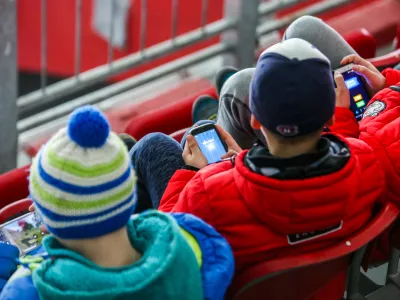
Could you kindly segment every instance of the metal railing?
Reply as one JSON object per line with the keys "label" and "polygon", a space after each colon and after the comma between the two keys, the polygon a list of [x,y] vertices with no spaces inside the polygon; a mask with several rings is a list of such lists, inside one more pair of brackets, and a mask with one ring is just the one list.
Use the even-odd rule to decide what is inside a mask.
{"label": "metal railing", "polygon": [[[316,15],[330,10],[341,6],[352,1],[347,0],[335,0],[333,1],[326,1],[317,3],[309,7],[283,18],[262,24],[257,28],[257,36],[259,37],[265,35],[274,31],[286,28],[288,26],[295,20],[301,16],[306,15]],[[288,5],[292,5],[294,1],[292,1],[286,4]],[[269,10],[265,9],[264,8],[264,12]]]}
{"label": "metal railing", "polygon": [[[33,92],[21,97],[17,100],[17,104],[20,115],[29,116],[37,112],[38,108],[56,101],[58,98],[67,96],[114,76],[158,58],[162,57],[194,44],[218,35],[229,29],[232,29],[235,25],[234,21],[225,19],[210,24],[198,29],[150,47],[142,49],[143,44],[140,51],[126,56],[120,59],[112,61],[106,64],[81,73],[77,73],[72,77],[42,88],[40,90]],[[42,70],[41,74],[41,78],[46,77],[46,72]]]}
{"label": "metal railing", "polygon": [[[9,102],[14,101],[10,110],[18,114],[18,122],[15,129],[12,125],[14,134],[21,134],[54,120],[65,116],[81,105],[88,104],[96,104],[121,93],[153,81],[162,77],[219,55],[231,54],[237,67],[242,68],[250,66],[254,63],[254,56],[257,39],[270,33],[284,28],[300,15],[312,15],[321,13],[352,1],[350,0],[326,0],[310,6],[291,15],[278,19],[260,22],[265,18],[279,11],[290,7],[306,0],[270,0],[262,3],[258,0],[225,0],[225,17],[209,24],[207,18],[210,0],[202,0],[202,6],[200,16],[201,25],[198,29],[179,35],[177,33],[179,0],[172,0],[172,6],[171,39],[165,41],[150,47],[146,47],[147,17],[148,4],[147,0],[141,0],[141,10],[139,42],[139,51],[115,60],[113,54],[114,22],[110,21],[109,34],[110,38],[107,53],[107,63],[81,73],[82,17],[82,0],[75,0],[75,51],[74,76],[47,86],[48,67],[47,62],[47,8],[48,0],[41,0],[41,61],[40,66],[41,88],[24,96],[6,100]],[[217,36],[222,36],[221,42],[140,74],[71,100],[65,103],[59,104],[60,100],[91,87],[112,77],[159,58],[175,53],[180,50]],[[15,124],[17,119],[0,112],[0,127],[7,123]],[[0,173],[15,166],[15,159],[10,161],[0,164]],[[110,13],[113,18],[117,0],[112,0]],[[14,14],[16,10],[16,1],[10,1],[8,5]],[[0,154],[11,151],[0,144]],[[0,19],[0,29],[6,24]],[[16,90],[16,76],[14,82]]]}

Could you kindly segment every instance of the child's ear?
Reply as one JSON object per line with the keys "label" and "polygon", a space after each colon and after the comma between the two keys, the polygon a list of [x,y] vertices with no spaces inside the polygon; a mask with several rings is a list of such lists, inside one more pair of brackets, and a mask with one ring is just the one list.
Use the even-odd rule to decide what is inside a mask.
{"label": "child's ear", "polygon": [[332,116],[332,117],[326,124],[327,127],[332,126],[334,125],[335,121],[335,116]]}
{"label": "child's ear", "polygon": [[259,121],[253,116],[255,115],[251,115],[251,127],[254,129],[259,130],[261,129],[261,125]]}

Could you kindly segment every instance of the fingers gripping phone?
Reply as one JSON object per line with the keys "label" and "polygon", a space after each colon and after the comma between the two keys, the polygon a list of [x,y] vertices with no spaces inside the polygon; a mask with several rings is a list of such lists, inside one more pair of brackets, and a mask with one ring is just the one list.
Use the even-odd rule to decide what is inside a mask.
{"label": "fingers gripping phone", "polygon": [[346,65],[339,68],[334,71],[341,73],[344,79],[346,85],[350,92],[350,108],[354,114],[358,122],[362,119],[363,115],[369,101],[370,101],[370,97],[367,91],[361,76],[356,73],[352,70],[354,64],[350,64]]}
{"label": "fingers gripping phone", "polygon": [[20,251],[20,256],[24,256],[35,249],[41,246],[43,237],[47,234],[40,229],[42,223],[39,216],[34,212],[32,212],[12,220],[4,224],[0,225],[0,243],[12,244],[17,247]]}
{"label": "fingers gripping phone", "polygon": [[227,153],[227,146],[223,140],[220,136],[216,127],[212,124],[207,124],[191,129],[190,134],[194,136],[202,153],[203,153],[207,160],[209,165],[210,164],[221,161],[221,156]]}

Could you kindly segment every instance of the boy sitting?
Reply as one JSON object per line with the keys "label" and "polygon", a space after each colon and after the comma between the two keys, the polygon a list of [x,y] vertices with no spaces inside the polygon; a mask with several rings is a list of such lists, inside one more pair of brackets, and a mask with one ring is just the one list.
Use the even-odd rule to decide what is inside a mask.
{"label": "boy sitting", "polygon": [[342,65],[354,63],[353,71],[364,77],[368,90],[373,97],[369,103],[364,113],[363,118],[358,124],[352,112],[347,108],[337,109],[335,114],[337,121],[331,130],[348,137],[358,137],[369,145],[375,152],[385,172],[388,190],[388,196],[387,200],[391,201],[400,207],[400,154],[400,149],[399,145],[400,137],[400,71],[388,68],[381,73],[368,61],[356,55],[348,55],[342,61]]}
{"label": "boy sitting", "polygon": [[[242,151],[236,158],[207,166],[207,161],[201,152],[193,136],[189,135],[183,152],[184,166],[176,164],[177,170],[169,182],[158,208],[166,212],[190,212],[214,226],[228,241],[233,249],[238,272],[257,263],[281,256],[314,250],[334,244],[352,234],[368,222],[374,204],[385,191],[385,177],[372,149],[365,143],[356,139],[344,139],[334,134],[322,134],[324,126],[333,124],[336,98],[330,62],[326,57],[308,42],[298,39],[289,39],[267,49],[259,58],[251,85],[250,104],[253,128],[261,130],[268,144],[268,148],[257,144],[248,151]],[[135,163],[140,165],[139,178],[148,189],[153,189],[158,170],[165,169],[166,164],[159,164],[162,157],[176,156],[179,149],[167,136],[153,134],[137,143],[131,152],[137,156]],[[349,106],[349,94],[342,77],[338,74],[336,81],[339,96],[336,100],[336,105]],[[220,134],[225,140],[230,150],[240,150],[228,133],[219,128]],[[156,159],[143,161],[147,150]],[[158,200],[152,197],[157,193],[150,193],[155,208]],[[148,170],[153,171],[149,177]]]}
{"label": "boy sitting", "polygon": [[[222,299],[233,274],[233,259],[229,245],[214,229],[195,217],[185,214],[168,215],[153,211],[131,217],[136,203],[136,179],[126,147],[118,136],[110,131],[109,125],[103,114],[95,108],[87,107],[77,110],[72,116],[67,128],[60,130],[41,150],[31,166],[30,181],[30,195],[43,222],[50,233],[42,242],[47,253],[31,257],[20,258],[21,266],[6,284],[0,295],[0,299],[181,299]],[[5,281],[14,267],[12,263],[18,254],[18,249],[10,245],[0,243],[0,278]]]}

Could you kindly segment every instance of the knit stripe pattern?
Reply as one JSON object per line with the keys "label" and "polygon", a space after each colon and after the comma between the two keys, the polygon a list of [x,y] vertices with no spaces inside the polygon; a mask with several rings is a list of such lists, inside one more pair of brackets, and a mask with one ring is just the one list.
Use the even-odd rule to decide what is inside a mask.
{"label": "knit stripe pattern", "polygon": [[66,127],[59,131],[40,151],[32,163],[30,178],[30,195],[34,202],[36,207],[48,229],[55,236],[65,239],[77,239],[97,237],[114,231],[126,225],[133,211],[136,201],[135,187],[136,181],[135,176],[126,147],[116,134],[110,132],[104,144],[100,147],[82,147],[72,140]]}

